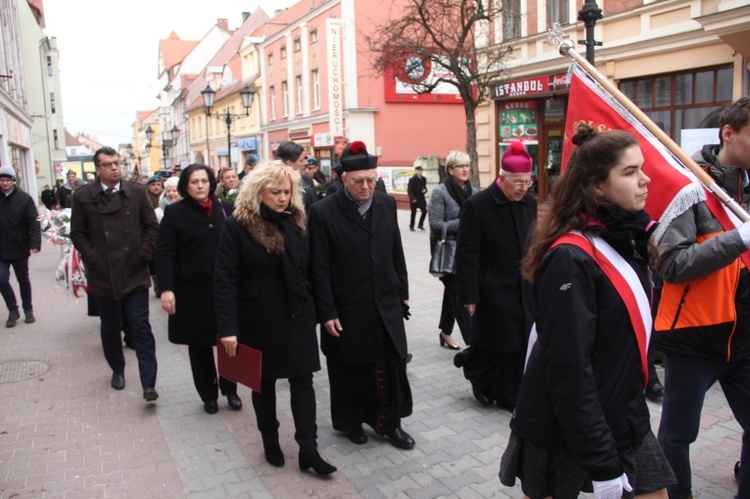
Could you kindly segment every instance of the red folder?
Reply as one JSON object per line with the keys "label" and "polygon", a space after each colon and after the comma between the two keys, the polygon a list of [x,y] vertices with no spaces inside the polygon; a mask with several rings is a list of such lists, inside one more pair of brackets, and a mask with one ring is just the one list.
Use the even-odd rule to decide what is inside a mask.
{"label": "red folder", "polygon": [[259,393],[261,392],[261,380],[262,352],[242,344],[238,343],[235,357],[229,357],[224,346],[219,338],[217,343],[218,359],[218,368],[220,376],[244,385]]}

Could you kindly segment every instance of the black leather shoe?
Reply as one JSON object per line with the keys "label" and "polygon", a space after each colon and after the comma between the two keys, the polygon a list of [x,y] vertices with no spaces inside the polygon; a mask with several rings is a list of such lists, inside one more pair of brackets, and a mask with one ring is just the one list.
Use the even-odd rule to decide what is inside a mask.
{"label": "black leather shoe", "polygon": [[157,400],[159,396],[157,391],[152,387],[147,387],[143,389],[143,398],[148,402],[154,401]]}
{"label": "black leather shoe", "polygon": [[389,432],[383,432],[379,434],[384,436],[389,439],[391,444],[396,447],[402,449],[406,450],[411,449],[415,446],[415,442],[411,436],[399,427],[398,427],[393,430]]}
{"label": "black leather shoe", "polygon": [[315,472],[320,475],[326,475],[337,471],[337,468],[324,460],[317,451],[316,452],[307,454],[299,453],[299,466],[300,470],[304,471],[312,467]]}
{"label": "black leather shoe", "polygon": [[488,397],[483,394],[472,384],[472,391],[475,398],[481,405],[486,407],[494,405],[493,404],[493,402]]}
{"label": "black leather shoe", "polygon": [[235,394],[236,395],[228,395],[227,397],[227,401],[230,408],[237,411],[241,410],[243,406],[241,399]]}
{"label": "black leather shoe", "polygon": [[659,381],[655,381],[654,383],[649,383],[645,391],[645,395],[648,400],[655,401],[663,398],[664,388]]}
{"label": "black leather shoe", "polygon": [[364,432],[363,428],[360,428],[356,430],[343,432],[350,442],[359,445],[364,444],[369,440]]}
{"label": "black leather shoe", "polygon": [[215,414],[217,413],[219,409],[217,401],[206,401],[208,402],[204,402],[204,411],[209,414]]}
{"label": "black leather shoe", "polygon": [[111,383],[111,387],[117,390],[123,390],[125,386],[124,373],[120,372],[113,372],[112,377]]}

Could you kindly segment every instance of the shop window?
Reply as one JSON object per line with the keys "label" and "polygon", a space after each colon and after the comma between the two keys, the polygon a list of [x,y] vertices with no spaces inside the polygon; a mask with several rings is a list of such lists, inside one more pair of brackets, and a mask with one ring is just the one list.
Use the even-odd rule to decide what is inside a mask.
{"label": "shop window", "polygon": [[690,104],[694,101],[692,100],[693,88],[693,74],[689,74],[677,75],[675,81],[676,81],[675,96],[675,104]]}
{"label": "shop window", "polygon": [[696,73],[695,78],[695,103],[701,103],[712,102],[714,94],[714,71],[705,71],[703,72]]}
{"label": "shop window", "polygon": [[718,116],[723,108],[731,104],[733,91],[733,67],[726,67],[703,69],[698,71],[629,80],[620,82],[620,89],[668,135],[679,143],[683,129],[718,128]]}

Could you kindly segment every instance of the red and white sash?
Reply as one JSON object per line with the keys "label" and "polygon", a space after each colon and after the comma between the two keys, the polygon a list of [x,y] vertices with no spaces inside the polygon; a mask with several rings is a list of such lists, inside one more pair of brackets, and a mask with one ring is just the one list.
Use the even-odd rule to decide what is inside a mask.
{"label": "red and white sash", "polygon": [[[576,230],[564,235],[554,242],[550,249],[562,244],[570,244],[578,247],[584,251],[597,263],[616,289],[627,309],[635,334],[641,361],[641,372],[645,388],[648,381],[648,367],[647,354],[652,328],[652,318],[649,299],[634,269],[620,254],[600,237],[592,237],[596,251],[589,240]],[[527,362],[533,345],[537,337],[535,324],[531,332],[527,353]]]}

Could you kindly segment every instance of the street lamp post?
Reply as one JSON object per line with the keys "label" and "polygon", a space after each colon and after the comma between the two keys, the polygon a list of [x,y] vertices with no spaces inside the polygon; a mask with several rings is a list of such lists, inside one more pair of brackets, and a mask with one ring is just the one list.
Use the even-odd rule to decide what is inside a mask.
{"label": "street lamp post", "polygon": [[[171,130],[162,133],[162,138],[161,142],[162,154],[164,165],[164,169],[167,170],[167,157],[169,148],[176,144],[180,134],[180,130],[175,126]],[[146,146],[147,150],[153,147],[151,143],[155,133],[153,129],[149,125],[146,130],[145,133],[149,142]]]}
{"label": "street lamp post", "polygon": [[578,13],[578,20],[585,22],[586,40],[579,40],[578,43],[586,46],[586,59],[590,64],[595,65],[595,46],[601,46],[602,42],[595,41],[594,29],[596,21],[603,18],[602,10],[598,6],[595,0],[585,0],[583,7]]}
{"label": "street lamp post", "polygon": [[231,167],[231,124],[238,119],[249,116],[249,111],[252,104],[255,91],[254,85],[250,84],[245,86],[239,93],[245,110],[245,114],[231,114],[228,106],[225,113],[211,113],[214,104],[216,92],[208,85],[201,93],[204,103],[206,115],[225,121],[227,132],[227,150],[228,166]]}

